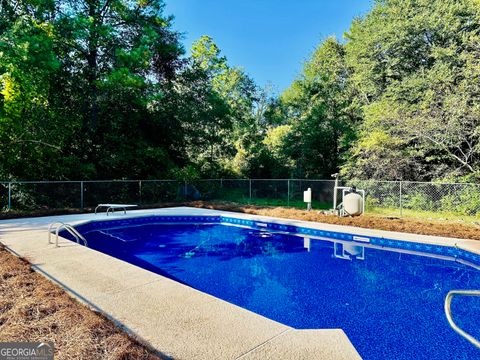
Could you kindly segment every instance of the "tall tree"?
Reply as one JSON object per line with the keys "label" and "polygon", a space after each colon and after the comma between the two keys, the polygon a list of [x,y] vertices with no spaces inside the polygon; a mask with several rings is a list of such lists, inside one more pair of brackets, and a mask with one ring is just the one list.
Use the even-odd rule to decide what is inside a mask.
{"label": "tall tree", "polygon": [[[163,0],[140,1],[108,0],[84,0],[77,2],[57,2],[61,14],[57,22],[58,30],[67,40],[59,44],[64,66],[75,70],[67,72],[68,80],[75,79],[75,91],[83,96],[72,104],[82,115],[82,138],[78,139],[82,156],[95,165],[99,177],[112,176],[112,168],[114,176],[125,176],[129,171],[134,176],[159,176],[168,170],[165,165],[178,154],[171,152],[169,136],[174,137],[172,119],[163,117],[152,104],[158,101],[164,92],[168,89],[177,69],[181,65],[179,57],[184,51],[178,41],[178,35],[170,30],[171,18],[163,16]],[[124,141],[124,135],[128,132],[131,141]]]}
{"label": "tall tree", "polygon": [[[167,92],[172,92],[172,83],[182,62],[183,49],[179,42],[179,35],[170,29],[171,18],[163,15],[164,3],[160,0],[143,1],[107,0],[47,0],[1,2],[2,43],[6,51],[0,51],[3,101],[2,106],[2,117],[10,119],[13,99],[21,93],[24,98],[30,85],[32,98],[16,102],[44,111],[37,116],[24,115],[15,123],[21,127],[33,121],[27,131],[14,130],[16,135],[28,140],[43,152],[52,149],[45,158],[41,157],[32,163],[33,149],[24,153],[13,149],[27,164],[25,170],[29,177],[128,177],[160,176],[168,171],[169,164],[181,156],[182,149],[175,145],[181,144],[174,117],[165,117],[161,111],[168,104],[161,104]],[[3,173],[15,176],[23,176],[15,168],[6,168]],[[125,134],[129,135],[128,141],[124,140]],[[17,158],[14,163],[22,162]],[[57,171],[49,172],[53,167]]]}
{"label": "tall tree", "polygon": [[307,177],[325,177],[338,170],[342,160],[342,156],[350,144],[354,135],[354,128],[358,118],[357,112],[350,100],[348,69],[345,63],[345,55],[343,45],[333,38],[328,38],[316,49],[311,58],[306,62],[302,73],[281,96],[279,105],[285,119],[283,123],[290,124],[290,133],[284,137],[284,150],[294,161],[295,165],[294,176]]}
{"label": "tall tree", "polygon": [[357,100],[362,106],[365,118],[358,141],[352,152],[353,156],[344,171],[355,176],[394,179],[428,179],[452,176],[477,177],[480,171],[479,146],[480,125],[478,79],[480,75],[478,63],[480,32],[480,7],[476,0],[383,0],[376,2],[372,11],[363,18],[355,21],[347,35],[346,54],[347,61],[352,70],[351,80],[358,92]]}
{"label": "tall tree", "polygon": [[189,157],[201,167],[203,173],[212,176],[219,176],[231,170],[231,162],[238,149],[238,143],[245,134],[252,131],[251,125],[254,120],[254,105],[256,101],[257,91],[255,84],[241,69],[230,66],[213,39],[207,36],[203,36],[192,45],[191,63],[188,72],[196,75],[196,79],[202,79],[203,85],[196,97],[197,101],[196,107],[197,113],[192,122],[185,121],[184,125],[189,127],[189,141],[190,145]]}
{"label": "tall tree", "polygon": [[50,157],[58,154],[62,145],[62,137],[56,126],[61,126],[61,119],[51,111],[50,100],[56,90],[52,88],[50,79],[57,73],[60,64],[54,50],[55,35],[50,19],[53,8],[53,2],[49,1],[30,2],[26,1],[2,2],[0,10],[0,155],[0,176],[4,178],[15,176],[28,179],[32,174],[32,170],[38,168],[42,175],[48,172],[58,174],[56,167],[48,161]]}

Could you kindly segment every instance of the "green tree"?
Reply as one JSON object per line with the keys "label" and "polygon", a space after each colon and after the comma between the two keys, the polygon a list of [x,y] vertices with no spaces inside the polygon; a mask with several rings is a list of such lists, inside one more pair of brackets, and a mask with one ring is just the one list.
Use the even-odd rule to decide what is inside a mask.
{"label": "green tree", "polygon": [[395,179],[430,179],[446,177],[479,176],[479,137],[480,131],[478,87],[479,68],[478,57],[479,52],[480,8],[477,1],[465,0],[383,0],[376,2],[372,11],[363,18],[355,20],[347,36],[346,53],[347,62],[352,71],[350,78],[357,92],[356,101],[363,107],[364,119],[358,141],[352,151],[352,159],[343,170],[353,176]]}
{"label": "green tree", "polygon": [[59,173],[55,165],[48,161],[50,157],[59,155],[63,140],[60,132],[55,128],[63,123],[59,116],[50,110],[50,98],[55,92],[50,80],[58,72],[59,62],[54,51],[54,35],[53,28],[48,19],[53,3],[48,1],[40,1],[33,4],[26,2],[3,2],[0,14],[0,138],[1,145],[0,154],[0,177],[11,178],[13,174],[21,178],[30,178],[33,169],[38,169],[37,175],[44,176],[50,172],[55,175]]}
{"label": "green tree", "polygon": [[192,45],[191,63],[188,69],[190,79],[195,79],[203,84],[189,89],[197,90],[191,104],[196,107],[192,118],[184,122],[184,126],[188,127],[187,138],[189,159],[200,167],[202,174],[213,176],[220,176],[233,170],[232,163],[235,154],[240,151],[242,139],[254,130],[251,125],[255,122],[254,113],[254,105],[256,100],[257,90],[255,84],[241,69],[229,66],[226,57],[221,55],[221,51],[210,37],[203,36]]}
{"label": "green tree", "polygon": [[311,58],[306,62],[302,73],[281,96],[279,106],[284,118],[283,123],[291,125],[289,136],[284,136],[284,150],[295,163],[294,176],[305,177],[325,177],[337,171],[342,162],[342,157],[355,135],[354,131],[355,125],[358,120],[358,112],[351,102],[351,92],[349,88],[349,72],[345,62],[345,54],[343,45],[333,38],[328,38],[316,49]]}
{"label": "green tree", "polygon": [[170,30],[171,18],[163,15],[163,1],[85,0],[73,2],[65,0],[45,1],[28,1],[1,2],[1,47],[0,51],[2,86],[2,125],[0,136],[15,140],[13,144],[22,144],[15,148],[8,141],[2,142],[7,149],[2,160],[3,176],[36,178],[81,177],[109,178],[114,177],[159,177],[166,173],[182,154],[180,126],[174,116],[165,116],[162,110],[173,107],[167,101],[174,101],[173,82],[182,63],[180,57],[183,53],[178,34]]}

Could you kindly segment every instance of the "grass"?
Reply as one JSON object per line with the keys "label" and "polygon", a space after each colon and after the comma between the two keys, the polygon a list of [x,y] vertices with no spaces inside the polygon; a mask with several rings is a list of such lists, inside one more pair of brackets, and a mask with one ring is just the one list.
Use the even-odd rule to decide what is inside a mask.
{"label": "grass", "polygon": [[[230,199],[232,198],[224,200],[220,199],[216,201],[227,201],[241,204],[259,206],[280,206],[298,209],[306,209],[307,205],[305,202],[297,200],[292,200],[288,201],[284,199],[261,198],[245,199]],[[331,204],[324,203],[319,201],[312,201],[312,208],[320,210],[326,210],[331,208]]]}
{"label": "grass", "polygon": [[0,253],[0,342],[13,341],[38,342],[53,341],[55,349],[55,359],[77,359],[94,360],[98,359],[117,360],[137,359],[142,360],[149,360],[160,359],[153,351],[128,335],[120,329],[111,321],[75,300],[62,289],[33,270],[28,262],[11,254],[2,247]]}
{"label": "grass", "polygon": [[480,216],[476,215],[466,215],[455,213],[456,212],[431,211],[404,209],[403,208],[401,213],[399,208],[370,207],[366,209],[367,214],[371,214],[385,216],[391,216],[414,219],[437,220],[458,221],[476,223],[480,223]]}
{"label": "grass", "polygon": [[[428,220],[441,220],[461,222],[480,223],[480,216],[459,214],[454,212],[444,212],[403,209],[402,215],[399,208],[369,206],[366,210],[367,215],[373,215],[411,219]],[[221,202],[222,201],[245,205],[262,206],[274,206],[298,209],[302,210],[306,209],[306,205],[303,201],[295,200],[290,200],[288,203],[286,199],[262,198],[255,198],[251,199],[240,196],[229,196],[224,198],[212,198],[207,201]],[[72,208],[25,210],[0,211],[0,219],[4,219],[26,217],[49,216],[68,214],[75,214],[88,213],[93,211],[94,207],[87,207],[83,209]],[[314,210],[327,210],[333,207],[331,203],[317,201],[313,201],[312,206]],[[179,200],[178,202],[172,202],[144,205],[139,208],[152,208],[165,205],[166,204],[171,205],[175,204],[179,206],[189,202]]]}
{"label": "grass", "polygon": [[[252,193],[252,198],[245,196],[245,191],[234,189],[225,190],[221,191],[217,189],[214,194],[208,199],[215,201],[222,201],[259,206],[283,206],[301,209],[306,209],[307,204],[297,197],[293,199],[286,196],[270,197],[260,195],[256,192]],[[312,200],[312,206],[316,209],[321,209],[325,210],[331,207],[331,203],[327,203],[315,200]]]}

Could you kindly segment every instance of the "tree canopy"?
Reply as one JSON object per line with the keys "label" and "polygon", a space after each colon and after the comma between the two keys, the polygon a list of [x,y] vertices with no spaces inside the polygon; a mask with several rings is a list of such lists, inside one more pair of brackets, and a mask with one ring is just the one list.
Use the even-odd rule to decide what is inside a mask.
{"label": "tree canopy", "polygon": [[329,37],[321,41],[289,88],[277,96],[267,88],[259,88],[245,70],[231,65],[212,38],[206,35],[196,41],[188,53],[183,47],[181,35],[172,29],[173,17],[165,14],[163,0],[0,0],[0,179],[57,179],[245,177],[326,177],[340,170],[345,176],[378,179],[435,180],[440,179],[475,180],[480,178],[480,5],[479,0],[377,0],[368,14],[354,20],[343,40]]}

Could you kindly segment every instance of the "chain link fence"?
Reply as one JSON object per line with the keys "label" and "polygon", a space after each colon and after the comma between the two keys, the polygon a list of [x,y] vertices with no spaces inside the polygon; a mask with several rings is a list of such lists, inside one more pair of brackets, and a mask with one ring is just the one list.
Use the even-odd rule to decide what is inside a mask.
{"label": "chain link fence", "polygon": [[365,189],[367,194],[366,201],[366,207],[367,211],[379,213],[399,217],[420,215],[431,218],[472,218],[472,220],[480,220],[474,218],[480,217],[480,185],[469,183],[441,183],[423,182],[358,180],[347,182],[347,186],[355,184],[359,188]]}
{"label": "chain link fence", "polygon": [[[45,209],[86,208],[93,207],[100,203],[132,203],[146,206],[168,202],[183,202],[187,200],[228,201],[244,204],[271,205],[305,208],[303,201],[303,191],[312,188],[312,205],[314,209],[331,209],[335,182],[330,180],[282,179],[206,179],[191,181],[169,180],[129,180],[107,181],[48,181],[0,182],[0,208],[4,211],[10,210],[29,211]],[[480,185],[464,183],[439,183],[396,181],[351,180],[338,184],[346,186],[355,186],[366,191],[366,212],[395,217],[408,216],[412,217],[473,219],[477,221],[480,214]]]}

